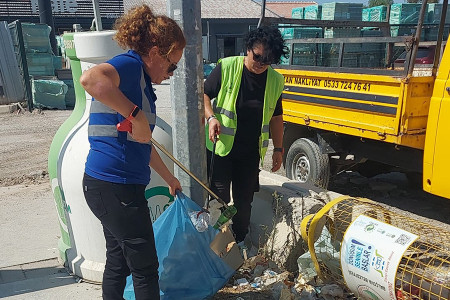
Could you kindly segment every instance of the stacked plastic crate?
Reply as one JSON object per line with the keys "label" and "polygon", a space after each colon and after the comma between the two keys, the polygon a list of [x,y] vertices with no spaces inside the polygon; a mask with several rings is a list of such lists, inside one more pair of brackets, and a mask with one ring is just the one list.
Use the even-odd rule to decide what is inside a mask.
{"label": "stacked plastic crate", "polygon": [[[61,56],[55,56],[52,50],[49,37],[50,31],[50,27],[45,24],[21,23],[23,42],[26,54],[27,66],[31,81],[31,89],[34,107],[40,107],[62,109],[66,109],[65,97],[68,88],[66,84],[55,77],[55,68],[62,68]],[[17,37],[17,26],[10,29],[13,37]]]}
{"label": "stacked plastic crate", "polygon": [[[387,6],[383,5],[379,5],[381,6],[377,6],[369,8],[368,7],[369,13],[369,17],[367,21],[374,22],[385,22],[386,20],[387,10]],[[364,18],[363,16],[363,21],[365,21]]]}
{"label": "stacked plastic crate", "polygon": [[[385,66],[385,57],[386,47],[384,43],[363,43],[361,47],[360,63],[360,67],[367,68],[381,68]],[[367,28],[361,30],[361,37],[382,37],[383,33],[379,30]]]}
{"label": "stacked plastic crate", "polygon": [[[322,6],[322,20],[351,20],[358,21],[362,20],[362,13],[363,5],[360,3],[353,3],[333,2],[331,3],[324,3]],[[358,67],[359,63],[359,59],[358,57],[361,52],[361,44],[346,44],[344,48],[343,67]],[[360,37],[360,29],[354,28],[327,28],[324,33],[324,38],[337,38]],[[334,67],[338,66],[338,61],[340,44],[332,44],[331,46],[327,65]]]}
{"label": "stacked plastic crate", "polygon": [[[437,40],[439,27],[442,11],[442,4],[434,3],[430,3],[427,7],[427,13],[426,22],[430,25],[437,25],[434,27],[425,28],[425,35],[424,39],[427,41],[433,41]],[[445,20],[445,24],[450,24],[450,7],[448,5]],[[449,33],[449,25],[444,26],[444,33],[443,40],[447,40]]]}
{"label": "stacked plastic crate", "polygon": [[[300,44],[296,43],[298,44],[294,44],[293,59],[293,65],[305,65],[309,66],[320,65],[319,59],[316,54],[316,44]],[[318,27],[310,27],[294,26],[296,27],[283,28],[281,27],[280,29],[285,39],[295,39],[318,38],[322,38],[323,36],[322,29]],[[292,8],[292,18],[299,19],[303,19],[304,17],[305,7]],[[285,65],[289,64],[289,59],[283,59],[281,64]]]}
{"label": "stacked plastic crate", "polygon": [[[22,23],[22,33],[24,45],[26,53],[27,62],[29,75],[34,76],[55,76],[54,67],[54,57],[49,39],[50,29],[48,25],[44,24]],[[17,30],[15,28],[11,30]]]}
{"label": "stacked plastic crate", "polygon": [[[409,3],[395,3],[391,5],[390,17],[389,22],[392,25],[411,25],[409,26],[391,26],[391,36],[409,36],[415,34],[415,29],[414,25],[417,25],[418,20],[420,14],[421,4]],[[424,32],[422,32],[421,40],[424,36]]]}
{"label": "stacked plastic crate", "polygon": [[[322,52],[322,44],[310,43],[304,43],[300,44],[294,44],[293,59],[293,65],[314,66],[321,66],[323,57]],[[300,39],[315,38],[323,38],[323,32],[321,28],[309,27],[302,28],[296,29],[296,38]]]}
{"label": "stacked plastic crate", "polygon": [[[384,67],[385,63],[384,57],[386,48],[384,43],[363,43],[361,47],[360,66],[366,68],[379,68]],[[387,13],[387,6],[382,5],[363,9],[362,16],[362,21],[377,22],[385,22]],[[383,36],[382,32],[378,28],[366,27],[361,30],[361,37],[379,37]]]}
{"label": "stacked plastic crate", "polygon": [[313,20],[321,20],[322,12],[322,6],[320,5],[311,5],[304,7],[304,19]]}

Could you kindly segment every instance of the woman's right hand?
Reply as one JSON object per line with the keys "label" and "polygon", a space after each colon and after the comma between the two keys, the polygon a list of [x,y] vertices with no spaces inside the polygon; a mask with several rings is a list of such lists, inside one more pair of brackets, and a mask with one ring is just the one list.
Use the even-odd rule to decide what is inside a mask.
{"label": "woman's right hand", "polygon": [[176,191],[182,191],[182,188],[180,183],[176,177],[172,177],[167,183],[169,186],[169,193],[173,196],[177,195],[176,194]]}
{"label": "woman's right hand", "polygon": [[131,121],[132,125],[132,131],[130,134],[134,140],[135,140],[140,143],[149,143],[152,137],[152,133],[147,119],[145,115],[142,111],[139,111],[135,118]]}
{"label": "woman's right hand", "polygon": [[209,121],[209,138],[214,144],[215,140],[215,136],[219,136],[220,134],[220,127],[221,127],[220,123],[217,119],[213,118]]}

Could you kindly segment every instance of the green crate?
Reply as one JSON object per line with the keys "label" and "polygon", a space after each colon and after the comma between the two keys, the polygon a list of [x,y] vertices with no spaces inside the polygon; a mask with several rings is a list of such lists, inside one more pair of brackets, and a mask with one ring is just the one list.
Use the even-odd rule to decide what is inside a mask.
{"label": "green crate", "polygon": [[322,15],[322,6],[320,5],[311,5],[304,7],[304,19],[313,20],[320,20]]}
{"label": "green crate", "polygon": [[294,28],[293,33],[294,38],[296,39],[315,38],[321,38],[323,37],[322,28],[316,27],[304,27],[300,28]]}
{"label": "green crate", "polygon": [[[337,38],[356,37],[360,37],[361,35],[361,30],[356,28],[335,28],[331,29],[325,29],[324,36],[326,38]],[[360,52],[361,50],[361,45],[359,42],[358,44],[354,43],[353,44],[347,43],[344,48],[346,53],[347,52]],[[339,44],[333,44],[332,48],[331,46],[331,51],[334,52],[338,53],[339,51]]]}
{"label": "green crate", "polygon": [[[425,33],[424,40],[427,41],[436,41],[438,37],[438,32],[439,28],[427,28],[423,29],[424,33]],[[448,39],[449,33],[449,27],[444,27],[443,35],[443,39],[444,41]]]}
{"label": "green crate", "polygon": [[317,55],[314,53],[306,53],[308,54],[296,55],[293,58],[293,65],[304,66],[323,66],[322,57],[319,55],[315,56]]}
{"label": "green crate", "polygon": [[[349,54],[345,56],[344,54],[342,67],[355,68],[360,67],[359,59],[359,55]],[[326,66],[331,67],[338,67],[338,63],[339,55],[337,54],[329,54],[331,55],[327,56],[327,61]]]}
{"label": "green crate", "polygon": [[394,25],[399,24],[417,24],[420,14],[421,4],[409,3],[395,3],[391,5],[391,7],[389,23]]}
{"label": "green crate", "polygon": [[[431,3],[427,5],[427,16],[426,20],[428,23],[439,24],[440,22],[442,11],[442,4],[435,3]],[[445,23],[450,23],[450,5],[449,7],[448,5],[446,14]]]}
{"label": "green crate", "polygon": [[369,21],[370,19],[370,8],[366,8],[362,10],[362,21]]}
{"label": "green crate", "polygon": [[385,64],[385,58],[384,54],[375,52],[371,53],[362,53],[360,56],[360,67],[363,68],[384,68]]}
{"label": "green crate", "polygon": [[291,13],[292,18],[297,19],[303,19],[304,17],[304,7],[297,7],[292,9],[292,15]]}
{"label": "green crate", "polygon": [[[391,35],[392,37],[401,36],[414,36],[415,34],[415,28],[413,27],[405,27],[395,26],[391,26]],[[424,31],[422,28],[420,40],[421,38],[422,42],[425,38],[425,30]]]}
{"label": "green crate", "polygon": [[49,35],[51,30],[47,24],[22,23],[22,31],[25,49],[27,53],[28,52],[52,53],[52,49],[50,43]]}
{"label": "green crate", "polygon": [[384,22],[386,19],[387,10],[387,6],[381,5],[379,6],[371,7],[370,10],[369,17],[369,21],[374,22]]}
{"label": "green crate", "polygon": [[55,72],[53,54],[47,53],[26,53],[27,64],[28,68],[29,75],[34,76],[51,76],[55,75]]}
{"label": "green crate", "polygon": [[58,80],[45,80],[41,79],[37,80],[33,79],[32,82],[32,93],[33,103],[36,107],[47,108],[66,109],[65,96],[68,90],[68,86],[62,81]]}
{"label": "green crate", "polygon": [[363,3],[354,3],[334,2],[329,3],[322,3],[322,20],[353,20],[357,21],[362,20],[362,15]]}
{"label": "green crate", "polygon": [[72,79],[67,79],[63,80],[60,81],[63,81],[67,86],[67,91],[65,95],[65,102],[66,106],[72,108],[75,106],[76,98],[75,94],[74,83]]}

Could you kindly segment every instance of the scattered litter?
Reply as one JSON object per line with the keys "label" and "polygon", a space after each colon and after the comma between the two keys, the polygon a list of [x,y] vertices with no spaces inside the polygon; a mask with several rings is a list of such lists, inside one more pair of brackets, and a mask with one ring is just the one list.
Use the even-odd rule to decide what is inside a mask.
{"label": "scattered litter", "polygon": [[333,300],[337,297],[339,298],[343,298],[344,296],[344,292],[342,288],[339,285],[335,284],[329,284],[331,285],[326,285],[322,287],[321,288],[319,295],[325,299],[326,300]]}
{"label": "scattered litter", "polygon": [[205,211],[193,211],[189,213],[189,215],[190,219],[193,224],[197,230],[197,231],[202,232],[206,231],[208,228],[210,220],[209,213]]}
{"label": "scattered litter", "polygon": [[236,280],[236,284],[240,286],[248,285],[250,283],[246,280],[248,279],[242,278],[240,278]]}

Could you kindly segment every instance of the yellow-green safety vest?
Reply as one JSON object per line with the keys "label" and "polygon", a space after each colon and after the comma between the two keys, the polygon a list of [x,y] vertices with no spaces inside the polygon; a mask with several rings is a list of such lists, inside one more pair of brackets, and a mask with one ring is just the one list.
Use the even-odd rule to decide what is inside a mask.
{"label": "yellow-green safety vest", "polygon": [[[237,97],[240,87],[244,65],[244,56],[237,56],[235,57],[229,57],[218,60],[221,65],[221,88],[216,98],[212,99],[212,107],[215,115],[221,125],[220,139],[217,140],[215,153],[220,156],[224,156],[228,155],[232,148],[237,127],[236,102]],[[284,77],[269,66],[267,76],[264,98],[263,116],[261,132],[259,140],[259,144],[261,163],[262,165],[269,142],[269,124],[276,106],[278,100],[284,88]],[[209,127],[206,123],[206,146],[212,152],[213,145],[209,138]]]}

